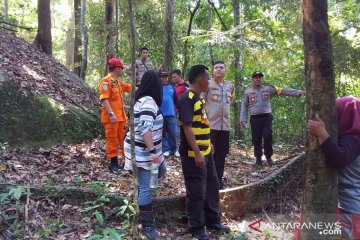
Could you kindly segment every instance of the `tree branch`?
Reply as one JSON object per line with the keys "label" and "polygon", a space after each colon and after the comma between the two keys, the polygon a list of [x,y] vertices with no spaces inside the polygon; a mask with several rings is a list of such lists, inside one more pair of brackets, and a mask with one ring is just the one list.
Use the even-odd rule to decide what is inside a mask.
{"label": "tree branch", "polygon": [[223,27],[227,32],[228,29],[225,24],[218,11],[214,4],[211,0],[208,0],[208,2],[213,8]]}
{"label": "tree branch", "polygon": [[21,26],[14,24],[4,21],[0,20],[0,23],[2,23],[12,26],[24,29],[30,31],[36,29],[34,28],[33,28]]}

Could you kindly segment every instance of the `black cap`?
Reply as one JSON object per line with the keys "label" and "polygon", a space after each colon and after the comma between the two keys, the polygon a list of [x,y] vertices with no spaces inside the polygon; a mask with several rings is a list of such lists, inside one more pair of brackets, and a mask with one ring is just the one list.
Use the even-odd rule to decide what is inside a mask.
{"label": "black cap", "polygon": [[252,77],[254,77],[260,75],[262,77],[265,75],[263,73],[259,71],[255,71],[252,75]]}
{"label": "black cap", "polygon": [[169,73],[165,71],[161,71],[160,73],[160,77],[163,76],[169,76]]}

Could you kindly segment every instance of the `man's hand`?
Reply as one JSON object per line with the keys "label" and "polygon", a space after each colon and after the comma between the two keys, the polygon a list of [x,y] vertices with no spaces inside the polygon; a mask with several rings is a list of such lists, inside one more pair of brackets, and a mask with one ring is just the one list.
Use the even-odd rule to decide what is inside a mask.
{"label": "man's hand", "polygon": [[158,155],[154,153],[154,155],[152,152],[151,156],[153,164],[154,163],[160,163],[160,160]]}
{"label": "man's hand", "polygon": [[195,154],[195,165],[200,168],[204,168],[205,166],[205,159],[200,152],[196,153]]}
{"label": "man's hand", "polygon": [[300,96],[305,96],[306,94],[306,92],[304,91],[302,91],[299,96],[302,97]]}
{"label": "man's hand", "polygon": [[241,126],[242,128],[246,128],[246,122],[245,121],[241,121]]}
{"label": "man's hand", "polygon": [[113,114],[109,116],[111,123],[116,123],[117,122],[117,118],[116,118],[115,114]]}

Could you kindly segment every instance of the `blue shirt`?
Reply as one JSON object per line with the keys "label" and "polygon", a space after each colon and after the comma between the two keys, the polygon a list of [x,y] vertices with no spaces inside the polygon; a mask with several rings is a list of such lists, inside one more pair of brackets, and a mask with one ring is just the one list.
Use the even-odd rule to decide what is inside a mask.
{"label": "blue shirt", "polygon": [[163,97],[162,101],[161,110],[163,116],[176,116],[175,112],[175,108],[174,104],[175,104],[174,100],[175,94],[174,87],[170,84],[168,84],[163,86]]}

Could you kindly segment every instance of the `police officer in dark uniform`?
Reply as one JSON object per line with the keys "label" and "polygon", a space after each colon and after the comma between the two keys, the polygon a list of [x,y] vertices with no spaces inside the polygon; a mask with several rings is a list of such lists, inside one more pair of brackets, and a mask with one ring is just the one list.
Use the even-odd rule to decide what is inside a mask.
{"label": "police officer in dark uniform", "polygon": [[271,96],[275,95],[294,96],[300,96],[305,95],[305,91],[288,88],[279,88],[272,85],[263,85],[263,78],[264,74],[259,71],[252,73],[253,87],[245,91],[244,98],[242,102],[240,121],[242,127],[246,127],[248,116],[248,112],[250,112],[250,122],[252,134],[252,143],[254,147],[254,153],[256,160],[253,166],[254,168],[262,164],[261,158],[263,153],[262,148],[262,139],[264,139],[264,154],[269,165],[273,166],[276,162],[272,160],[273,151],[272,140],[272,122],[273,118],[271,109],[270,100]]}

